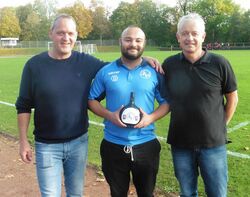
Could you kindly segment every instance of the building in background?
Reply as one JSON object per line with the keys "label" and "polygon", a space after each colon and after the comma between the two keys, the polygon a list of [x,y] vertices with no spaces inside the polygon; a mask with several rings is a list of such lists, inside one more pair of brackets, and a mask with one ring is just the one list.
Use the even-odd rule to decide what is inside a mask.
{"label": "building in background", "polygon": [[14,38],[11,37],[7,38],[1,38],[0,41],[0,47],[13,47],[17,46],[17,44],[19,40],[19,38]]}

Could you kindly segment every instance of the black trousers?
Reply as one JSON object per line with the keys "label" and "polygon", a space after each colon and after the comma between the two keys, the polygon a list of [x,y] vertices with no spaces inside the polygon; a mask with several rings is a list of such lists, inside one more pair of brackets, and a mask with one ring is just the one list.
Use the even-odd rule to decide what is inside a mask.
{"label": "black trousers", "polygon": [[110,187],[111,195],[113,197],[127,197],[128,193],[129,186],[130,180],[130,174],[132,174],[133,182],[135,186],[137,193],[138,197],[152,197],[156,181],[156,177],[158,172],[159,164],[159,158],[161,146],[158,140],[154,138],[154,140],[138,145],[133,146],[131,151],[130,147],[126,147],[109,142],[105,140],[102,141],[100,149],[102,161],[102,169],[105,177]]}

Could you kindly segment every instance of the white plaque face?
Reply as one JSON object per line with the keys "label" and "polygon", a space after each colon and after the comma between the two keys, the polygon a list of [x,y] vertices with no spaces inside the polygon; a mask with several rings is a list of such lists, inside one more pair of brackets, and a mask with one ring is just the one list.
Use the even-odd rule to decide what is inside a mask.
{"label": "white plaque face", "polygon": [[128,108],[126,109],[125,109],[121,115],[121,120],[126,124],[135,124],[139,123],[140,119],[140,111],[138,109],[134,108]]}

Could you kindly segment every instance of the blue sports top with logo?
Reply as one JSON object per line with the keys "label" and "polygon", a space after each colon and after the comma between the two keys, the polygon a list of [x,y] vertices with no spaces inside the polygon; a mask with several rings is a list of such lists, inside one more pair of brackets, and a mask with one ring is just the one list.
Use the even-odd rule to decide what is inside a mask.
{"label": "blue sports top with logo", "polygon": [[[130,69],[121,63],[123,62],[119,59],[102,68],[97,74],[91,88],[89,98],[91,100],[102,100],[106,95],[106,108],[112,112],[117,111],[122,105],[124,106],[129,103],[130,93],[134,92],[136,105],[144,110],[147,114],[151,114],[154,110],[154,103],[156,98],[159,105],[166,103],[165,96],[165,92],[163,76],[155,71],[144,59],[140,65],[139,65],[133,69]],[[131,128],[125,128],[119,127],[108,120],[104,120],[105,127],[104,130],[104,139],[115,144],[126,145],[137,145],[151,140],[156,138],[154,131],[155,128],[154,123],[144,128],[139,129]]]}

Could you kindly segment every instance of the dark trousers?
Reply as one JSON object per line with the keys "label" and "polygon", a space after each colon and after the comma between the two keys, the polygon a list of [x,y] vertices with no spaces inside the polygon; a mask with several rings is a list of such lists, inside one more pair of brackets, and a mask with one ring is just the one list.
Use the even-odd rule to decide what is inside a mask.
{"label": "dark trousers", "polygon": [[156,177],[158,172],[159,164],[159,156],[161,148],[159,141],[155,138],[154,140],[138,145],[133,146],[130,153],[126,153],[124,150],[124,146],[111,143],[105,140],[102,141],[100,149],[102,161],[102,169],[105,177],[110,187],[111,195],[113,197],[127,197],[128,193],[129,186],[130,180],[130,174],[132,174],[133,182],[135,186],[137,193],[138,197],[152,197],[156,181]]}

